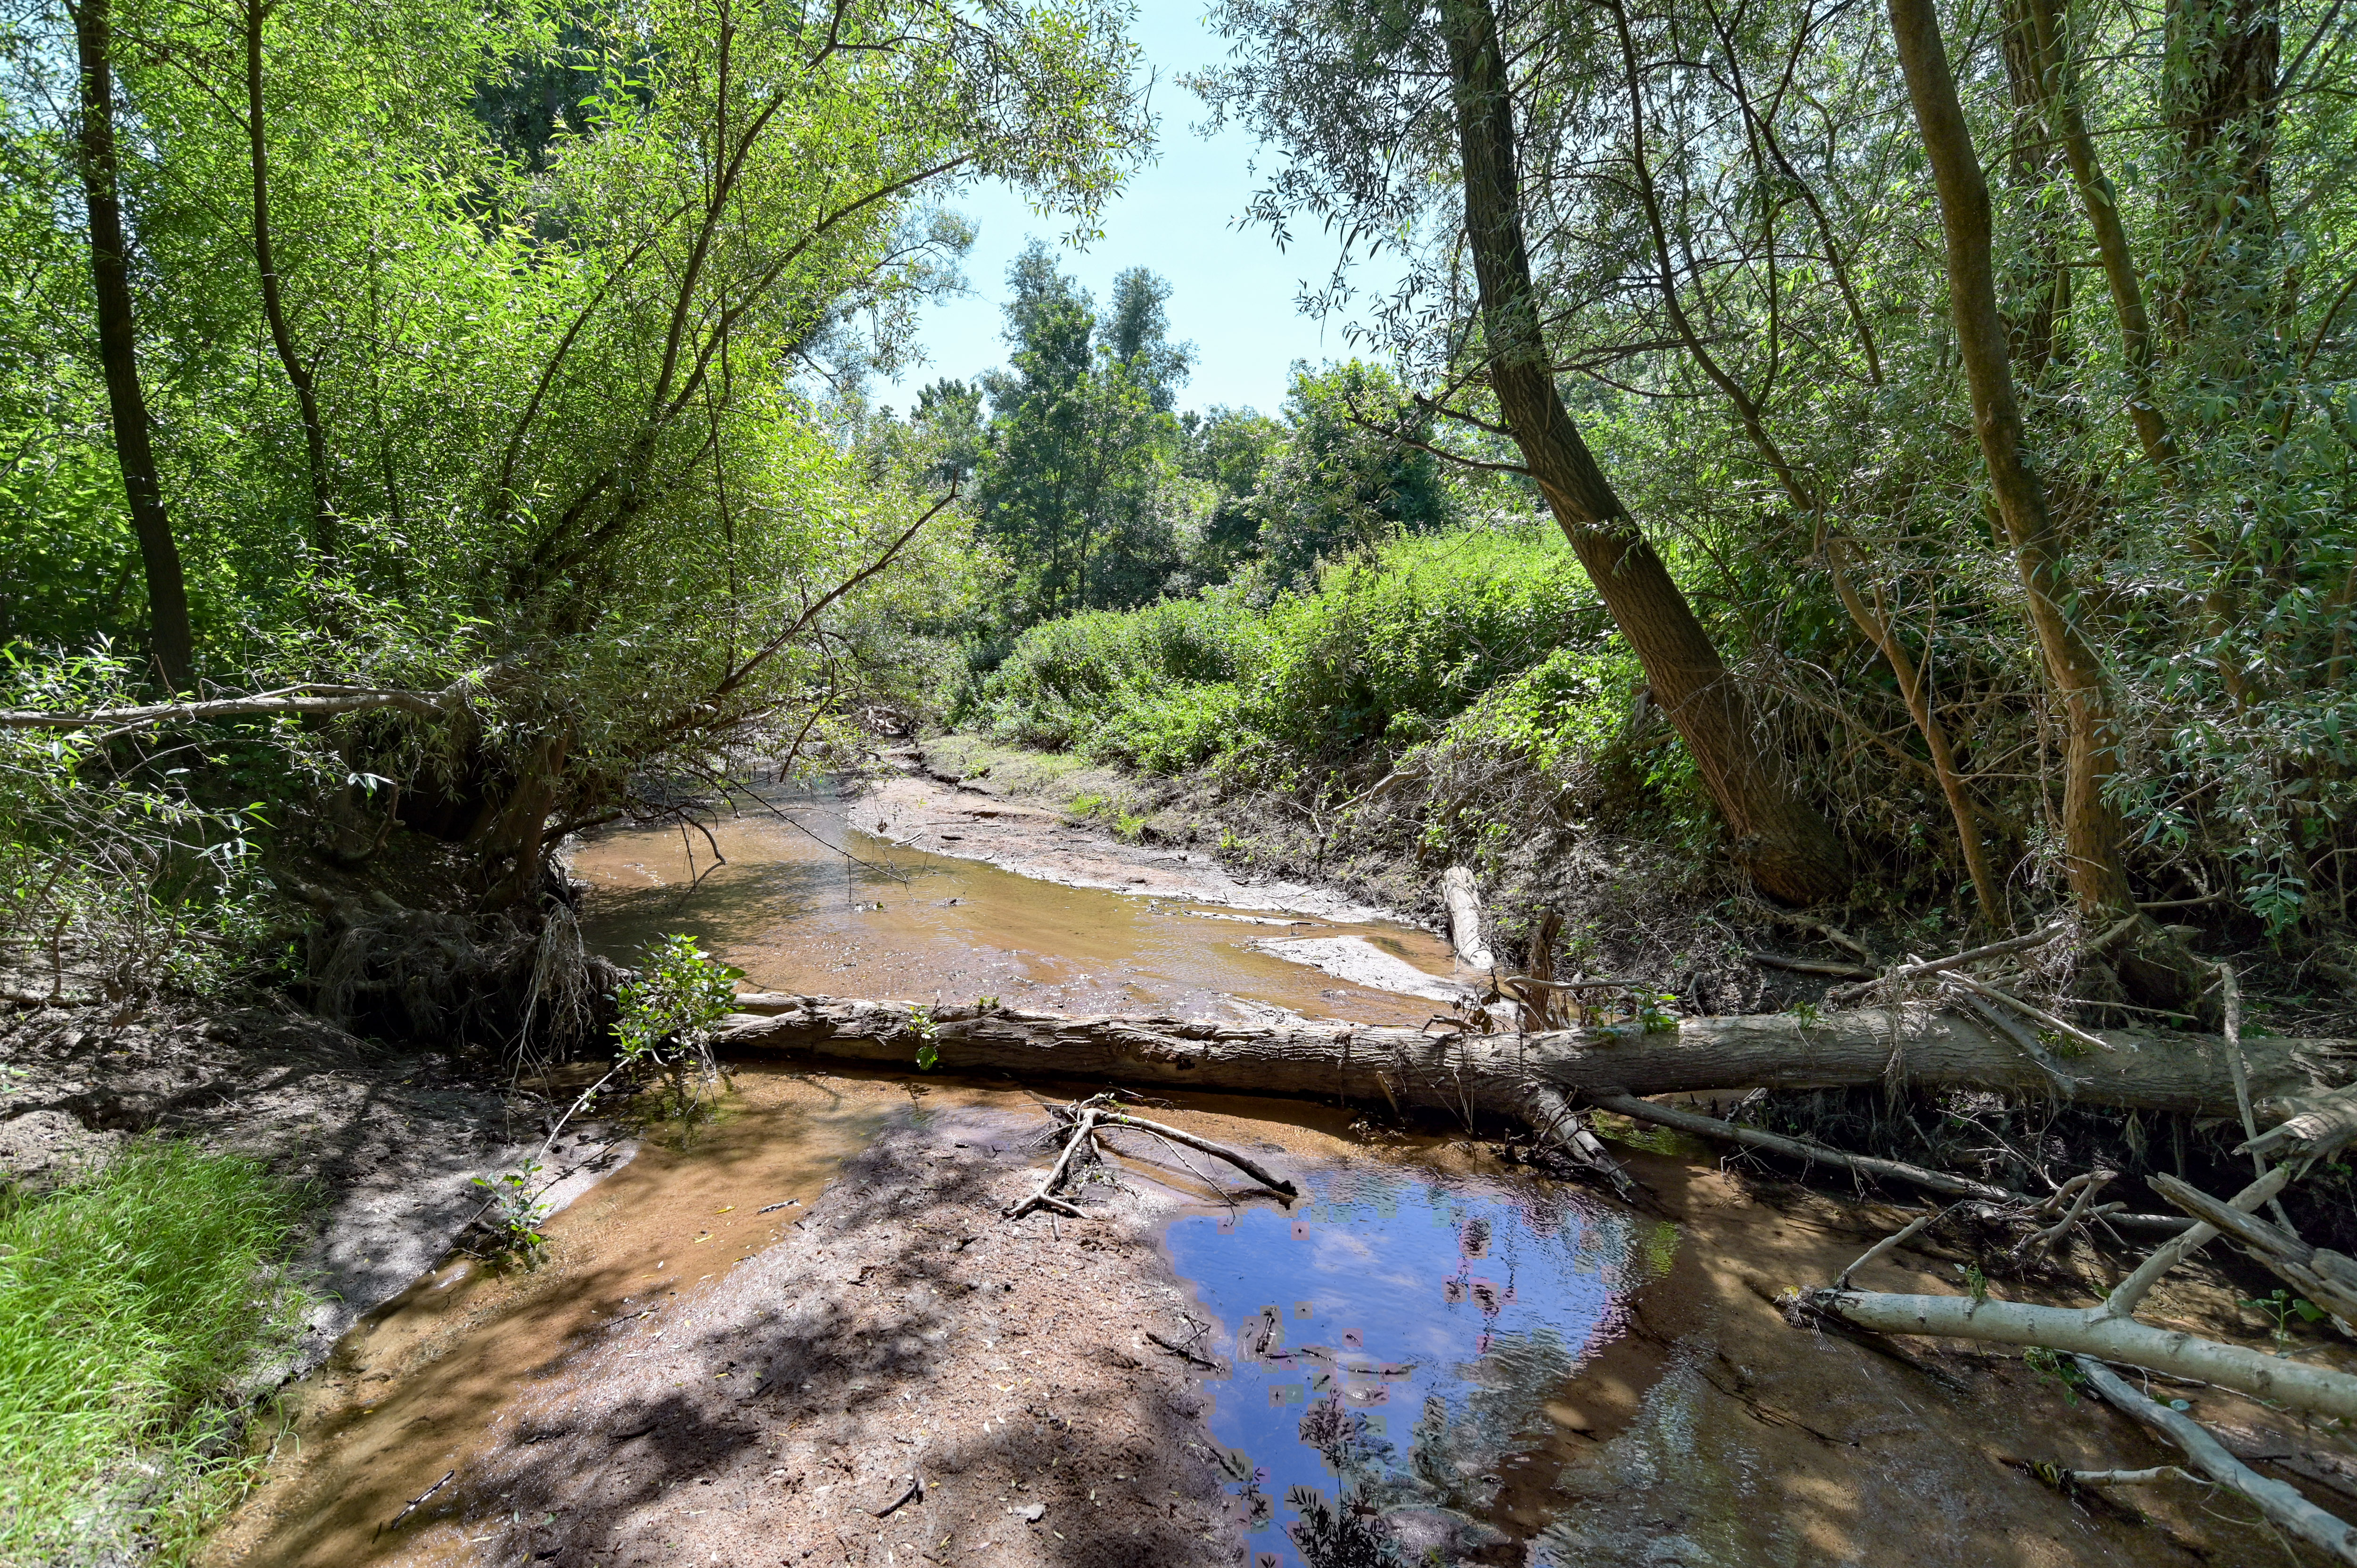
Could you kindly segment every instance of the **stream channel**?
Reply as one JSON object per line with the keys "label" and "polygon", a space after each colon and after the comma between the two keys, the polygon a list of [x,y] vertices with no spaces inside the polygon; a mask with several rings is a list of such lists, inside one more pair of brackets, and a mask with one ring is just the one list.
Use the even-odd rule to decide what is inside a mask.
{"label": "stream channel", "polygon": [[[364,1318],[292,1396],[270,1475],[208,1548],[211,1563],[1082,1563],[1321,1568],[1390,1563],[2127,1562],[2110,1526],[1977,1502],[1986,1459],[1955,1460],[1959,1434],[1987,1434],[2020,1396],[1999,1389],[1929,1420],[1867,1356],[1792,1333],[1763,1308],[1771,1280],[1824,1276],[1871,1233],[1836,1215],[1766,1212],[1693,1151],[1632,1152],[1651,1212],[1501,1165],[1463,1137],[1373,1133],[1341,1108],[1237,1096],[1176,1094],[1151,1113],[1221,1141],[1268,1150],[1306,1190],[1302,1201],[1232,1200],[1169,1146],[1128,1145],[1082,1195],[1090,1220],[996,1220],[1044,1167],[1042,1090],[742,1062],[719,1117],[683,1142],[655,1137],[548,1223],[548,1260],[530,1273],[449,1260]],[[1297,916],[1254,888],[1189,867],[1191,897],[1063,885],[866,832],[874,805],[795,794],[703,833],[616,832],[581,849],[590,943],[627,962],[658,932],[690,931],[766,991],[965,1000],[990,993],[1055,1010],[1249,1016],[1270,1010],[1420,1024],[1452,983],[1445,942],[1401,922]],[[1254,944],[1333,941],[1383,960],[1329,966],[1430,991],[1428,996],[1363,984]]]}

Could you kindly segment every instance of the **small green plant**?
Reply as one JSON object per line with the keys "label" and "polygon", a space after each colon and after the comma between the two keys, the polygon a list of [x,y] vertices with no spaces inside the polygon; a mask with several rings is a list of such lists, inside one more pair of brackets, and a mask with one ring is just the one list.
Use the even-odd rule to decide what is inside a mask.
{"label": "small green plant", "polygon": [[619,1069],[626,1073],[658,1070],[665,1082],[665,1108],[684,1122],[700,1107],[702,1089],[719,1074],[710,1050],[711,1026],[730,1011],[740,971],[705,953],[691,936],[673,934],[661,938],[648,949],[639,972],[618,991],[619,1016],[613,1032],[620,1052]]}
{"label": "small green plant", "polygon": [[1148,819],[1146,814],[1115,811],[1114,832],[1116,837],[1125,843],[1137,843],[1142,836]]}
{"label": "small green plant", "polygon": [[537,1227],[546,1218],[545,1206],[535,1185],[544,1169],[540,1160],[533,1159],[496,1177],[477,1176],[470,1184],[486,1202],[477,1219],[486,1241],[473,1250],[488,1257],[510,1256],[523,1261],[528,1267],[536,1265],[544,1251],[545,1239]]}
{"label": "small green plant", "polygon": [[978,998],[976,1005],[979,1012],[986,1015],[997,1012],[1001,1005],[1000,998],[994,993]]}
{"label": "small green plant", "polygon": [[1985,1302],[1987,1298],[1988,1287],[1987,1276],[1976,1262],[1966,1262],[1956,1265],[1964,1280],[1968,1293],[1976,1304]]}
{"label": "small green plant", "polygon": [[1824,1022],[1824,1015],[1820,1006],[1812,1002],[1801,1001],[1792,1004],[1787,1011],[1797,1019],[1803,1028],[1818,1027]]}
{"label": "small green plant", "polygon": [[2238,1299],[2238,1305],[2261,1313],[2272,1321],[2270,1337],[2279,1346],[2290,1343],[2288,1323],[2296,1317],[2306,1324],[2323,1321],[2328,1315],[2306,1299],[2293,1295],[2284,1288],[2278,1287],[2266,1296],[2254,1299]]}
{"label": "small green plant", "polygon": [[1645,1033],[1672,1032],[1679,1026],[1679,1016],[1674,1009],[1678,999],[1674,993],[1641,989],[1631,993],[1632,1016]]}
{"label": "small green plant", "polygon": [[918,1006],[911,1009],[909,1028],[919,1041],[915,1057],[916,1064],[920,1071],[931,1071],[940,1060],[936,1044],[939,1029],[928,1008]]}
{"label": "small green plant", "polygon": [[2068,1402],[2075,1407],[2078,1402],[2078,1391],[2086,1381],[2085,1376],[2073,1360],[2049,1348],[2033,1347],[2024,1352],[2024,1362],[2037,1376],[2040,1381],[2058,1386]]}

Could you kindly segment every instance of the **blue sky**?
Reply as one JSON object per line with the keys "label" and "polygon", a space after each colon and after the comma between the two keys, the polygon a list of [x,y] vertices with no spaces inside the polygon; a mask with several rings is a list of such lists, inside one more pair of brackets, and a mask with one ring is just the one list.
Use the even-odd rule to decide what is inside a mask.
{"label": "blue sky", "polygon": [[[1161,122],[1156,161],[1135,173],[1103,214],[1102,237],[1084,251],[1060,251],[1061,264],[1103,303],[1115,274],[1132,265],[1146,265],[1170,282],[1171,338],[1196,344],[1195,370],[1178,396],[1181,408],[1246,405],[1275,414],[1284,400],[1291,360],[1318,364],[1351,354],[1338,321],[1305,317],[1294,305],[1305,281],[1322,281],[1333,267],[1334,247],[1312,231],[1281,252],[1265,228],[1239,228],[1235,221],[1259,183],[1252,166],[1270,164],[1254,138],[1232,127],[1210,139],[1195,134],[1204,107],[1175,77],[1224,59],[1228,46],[1204,23],[1201,0],[1142,0],[1135,34],[1158,80],[1151,103]],[[977,237],[963,263],[970,292],[925,306],[920,337],[931,363],[875,388],[876,399],[905,410],[917,388],[939,376],[967,378],[1006,361],[1001,308],[1007,264],[1034,235],[1054,243],[1068,224],[1033,213],[1013,190],[992,182],[946,204],[976,224]]]}

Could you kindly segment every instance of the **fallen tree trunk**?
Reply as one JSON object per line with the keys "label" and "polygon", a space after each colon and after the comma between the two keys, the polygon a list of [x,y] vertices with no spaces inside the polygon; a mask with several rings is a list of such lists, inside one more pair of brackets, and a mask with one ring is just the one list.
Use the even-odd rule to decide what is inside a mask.
{"label": "fallen tree trunk", "polygon": [[[1578,1099],[1749,1088],[1812,1089],[1907,1082],[2052,1093],[2051,1079],[2016,1042],[1979,1020],[1936,1008],[1868,1009],[1807,1017],[1789,1014],[1685,1019],[1671,1028],[1644,1033],[1633,1026],[1491,1035],[1304,1021],[1264,1025],[1143,1016],[1076,1016],[999,1007],[930,1007],[930,1039],[943,1070],[1293,1095],[1519,1122],[1526,1118],[1534,1083]],[[913,1064],[920,1037],[911,1003],[777,994],[747,994],[716,1033],[716,1048],[730,1052],[777,1052],[900,1068]],[[2203,1035],[2107,1031],[2107,1050],[2072,1058],[2076,1102],[2204,1115],[2236,1115],[2236,1096],[2223,1041]],[[2260,1037],[2242,1041],[2254,1098],[2279,1118],[2303,1096],[2357,1079],[2357,1042]]]}

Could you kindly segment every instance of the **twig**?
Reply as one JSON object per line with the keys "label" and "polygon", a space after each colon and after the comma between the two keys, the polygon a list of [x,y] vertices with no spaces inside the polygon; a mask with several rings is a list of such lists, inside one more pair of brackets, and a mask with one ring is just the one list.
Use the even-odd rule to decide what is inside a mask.
{"label": "twig", "polygon": [[1146,1337],[1167,1352],[1178,1356],[1191,1364],[1216,1370],[1220,1363],[1198,1356],[1183,1346],[1166,1339],[1151,1331],[1146,1331]]}
{"label": "twig", "polygon": [[1901,1230],[1884,1238],[1842,1271],[1835,1284],[1835,1290],[1846,1290],[1852,1276],[1870,1263],[1889,1253],[1935,1222],[1944,1211],[1936,1211],[1919,1217]]}
{"label": "twig", "polygon": [[2006,940],[1932,960],[1910,962],[1890,971],[1889,978],[1904,979],[1946,971],[1983,959],[2004,955],[2046,945],[2065,932],[2067,926],[2058,922],[2029,935]]}
{"label": "twig", "polygon": [[2106,1170],[2094,1170],[2072,1180],[2081,1187],[2068,1211],[2052,1226],[2031,1236],[2017,1249],[2016,1255],[2022,1257],[2037,1256],[2044,1253],[2082,1221],[2098,1191],[2116,1176],[2116,1173]]}
{"label": "twig", "polygon": [[409,1501],[393,1520],[379,1527],[372,1539],[399,1525],[412,1512],[443,1487],[456,1476],[454,1467],[424,1492]]}
{"label": "twig", "polygon": [[2357,1565],[2357,1529],[2322,1510],[2288,1484],[2261,1477],[2235,1459],[2212,1434],[2190,1418],[2139,1394],[2101,1361],[2083,1354],[2073,1358],[2080,1371],[2104,1398],[2132,1419],[2165,1435],[2210,1477],[2251,1499],[2275,1524],[2346,1563]]}
{"label": "twig", "polygon": [[[2227,1058],[2241,1122],[2248,1143],[2255,1143],[2258,1135],[2248,1081],[2247,1066],[2240,1042],[2241,1002],[2238,981],[2231,966],[2222,961],[2215,966],[2222,983],[2224,1034],[2227,1046]],[[2270,1199],[2270,1211],[2287,1232],[2293,1229],[2278,1197]],[[2268,1169],[2265,1156],[2255,1151],[2251,1155],[2255,1175],[2264,1176]]]}
{"label": "twig", "polygon": [[2208,1477],[2197,1476],[2177,1465],[2163,1465],[2138,1470],[2078,1470],[2062,1472],[2064,1478],[2074,1485],[2086,1486],[2138,1485],[2170,1479],[2180,1479],[2202,1486],[2214,1485]]}
{"label": "twig", "polygon": [[922,1484],[920,1476],[910,1475],[906,1479],[905,1488],[891,1501],[876,1509],[868,1510],[875,1518],[881,1519],[887,1517],[912,1499],[921,1498]]}

